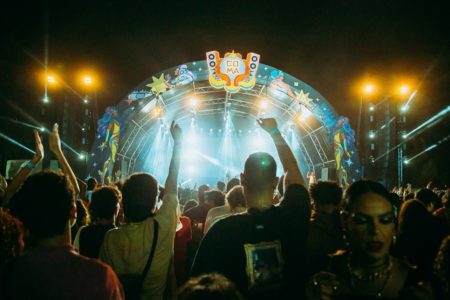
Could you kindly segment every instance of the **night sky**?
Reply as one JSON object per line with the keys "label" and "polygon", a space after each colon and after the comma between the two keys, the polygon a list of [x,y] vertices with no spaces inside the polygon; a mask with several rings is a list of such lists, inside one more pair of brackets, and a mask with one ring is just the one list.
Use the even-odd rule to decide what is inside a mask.
{"label": "night sky", "polygon": [[[161,1],[113,1],[62,1],[54,2],[26,1],[10,3],[10,9],[3,7],[0,13],[0,87],[1,115],[27,122],[14,106],[18,106],[38,120],[44,88],[37,78],[43,71],[45,33],[49,35],[49,67],[59,72],[68,84],[77,89],[75,76],[80,69],[89,68],[97,72],[102,82],[97,92],[101,113],[107,105],[115,105],[143,80],[164,69],[187,62],[205,59],[205,51],[217,50],[222,54],[232,49],[245,55],[249,51],[261,54],[261,62],[273,66],[302,80],[322,94],[340,114],[350,117],[352,127],[356,129],[359,96],[354,86],[364,78],[375,78],[387,95],[395,83],[404,78],[412,79],[421,86],[408,114],[407,128],[412,129],[449,105],[450,93],[450,19],[443,1],[311,1],[307,5],[301,1],[271,1],[267,3],[260,1],[188,1],[177,2]],[[426,177],[417,175],[418,169],[423,173],[428,172],[431,180],[449,183],[449,141],[418,158],[405,170],[407,179],[417,184],[426,184]],[[415,154],[449,135],[450,123],[447,119],[425,131],[408,144],[408,155]],[[1,131],[32,148],[32,136],[26,130],[0,119]],[[7,159],[27,157],[31,155],[1,139],[0,167],[3,172]]]}

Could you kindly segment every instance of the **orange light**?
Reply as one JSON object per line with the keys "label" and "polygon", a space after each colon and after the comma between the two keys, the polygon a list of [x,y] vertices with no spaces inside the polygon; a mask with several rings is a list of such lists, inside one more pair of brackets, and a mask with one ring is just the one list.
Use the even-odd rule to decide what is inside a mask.
{"label": "orange light", "polygon": [[400,93],[404,95],[408,93],[410,89],[409,86],[405,85],[402,85],[399,89]]}
{"label": "orange light", "polygon": [[364,93],[367,94],[371,94],[375,91],[375,87],[374,85],[369,83],[370,84],[366,84],[364,87]]}
{"label": "orange light", "polygon": [[56,84],[57,82],[56,77],[52,75],[48,75],[47,78],[47,83],[48,83],[52,85]]}
{"label": "orange light", "polygon": [[86,85],[91,85],[93,82],[93,78],[90,76],[87,75],[83,77],[83,83]]}
{"label": "orange light", "polygon": [[162,110],[160,106],[158,105],[156,105],[153,110],[153,115],[154,117],[158,117],[161,116],[162,112]]}

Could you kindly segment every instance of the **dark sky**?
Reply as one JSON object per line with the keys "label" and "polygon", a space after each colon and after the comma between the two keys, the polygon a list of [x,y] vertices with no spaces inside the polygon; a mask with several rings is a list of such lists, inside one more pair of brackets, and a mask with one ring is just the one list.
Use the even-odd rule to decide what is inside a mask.
{"label": "dark sky", "polygon": [[[267,3],[260,1],[235,1],[234,5],[225,1],[134,1],[60,1],[56,2],[16,1],[10,8],[1,10],[0,61],[0,114],[24,120],[8,103],[14,103],[23,108],[32,116],[38,117],[43,88],[37,77],[42,70],[46,22],[49,42],[49,66],[59,71],[69,84],[75,83],[75,75],[81,68],[91,68],[98,71],[102,84],[98,91],[100,108],[115,104],[143,80],[161,70],[186,62],[203,59],[206,51],[217,50],[223,53],[233,50],[244,54],[251,51],[261,54],[261,62],[278,68],[306,82],[322,94],[340,114],[350,117],[352,125],[356,129],[358,96],[354,91],[354,85],[364,77],[375,77],[388,94],[391,86],[402,78],[414,78],[416,83],[422,82],[412,106],[407,127],[412,129],[450,104],[450,19],[442,1],[325,1],[271,1]],[[449,180],[449,142],[413,161],[416,166],[430,170],[431,178]],[[413,155],[448,135],[450,126],[447,120],[424,132],[410,143],[407,150]],[[32,146],[30,139],[19,136],[21,131],[2,122],[2,131]],[[6,149],[7,143],[0,141],[1,149]]]}

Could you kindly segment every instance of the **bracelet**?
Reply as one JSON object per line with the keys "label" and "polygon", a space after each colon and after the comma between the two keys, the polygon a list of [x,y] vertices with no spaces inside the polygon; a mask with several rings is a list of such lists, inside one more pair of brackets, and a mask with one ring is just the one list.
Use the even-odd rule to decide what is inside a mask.
{"label": "bracelet", "polygon": [[276,129],[272,129],[270,132],[270,135],[280,134],[280,130],[278,128],[274,128]]}
{"label": "bracelet", "polygon": [[24,166],[24,168],[29,168],[30,170],[34,169],[35,165],[30,161],[28,161]]}

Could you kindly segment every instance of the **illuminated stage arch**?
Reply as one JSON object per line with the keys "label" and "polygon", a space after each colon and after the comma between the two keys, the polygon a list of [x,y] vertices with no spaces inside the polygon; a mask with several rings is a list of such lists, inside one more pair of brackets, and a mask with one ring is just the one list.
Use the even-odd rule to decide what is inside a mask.
{"label": "illuminated stage arch", "polygon": [[[269,135],[257,127],[256,118],[275,117],[282,132],[293,149],[305,178],[309,171],[314,171],[317,179],[337,180],[344,186],[360,178],[359,173],[359,161],[354,144],[354,133],[351,129],[347,118],[340,116],[318,92],[304,82],[270,66],[260,64],[257,74],[257,81],[253,89],[230,93],[212,87],[209,83],[206,61],[195,61],[167,69],[144,81],[116,106],[107,108],[103,118],[99,120],[97,137],[89,158],[89,176],[95,176],[101,181],[109,182],[125,177],[134,172],[148,171],[163,183],[167,174],[171,148],[168,128],[170,120],[175,120],[183,127],[184,135],[181,181],[192,186],[204,183],[214,184],[218,180],[237,177],[248,154],[258,151],[266,151],[277,157]],[[277,171],[281,175],[281,164]]]}

